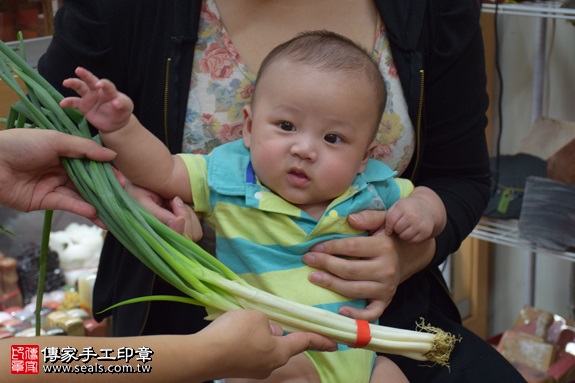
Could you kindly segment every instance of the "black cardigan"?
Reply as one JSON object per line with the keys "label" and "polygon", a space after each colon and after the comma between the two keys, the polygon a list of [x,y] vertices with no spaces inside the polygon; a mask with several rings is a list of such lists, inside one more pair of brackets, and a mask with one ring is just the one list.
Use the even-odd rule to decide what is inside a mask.
{"label": "black cardigan", "polygon": [[[399,327],[411,327],[420,316],[427,317],[433,304],[455,321],[459,320],[458,313],[449,296],[437,267],[449,254],[456,250],[480,218],[489,197],[490,176],[485,135],[487,99],[482,38],[479,23],[480,6],[476,0],[378,0],[377,5],[382,19],[387,28],[393,55],[417,135],[417,148],[412,161],[403,176],[411,178],[415,184],[428,186],[438,193],[447,208],[448,222],[446,230],[437,239],[437,252],[431,265],[401,285],[391,306],[382,317],[382,323]],[[133,99],[137,117],[175,153],[181,149],[184,122],[201,0],[66,0],[55,17],[55,33],[47,51],[38,64],[40,73],[65,94],[71,93],[60,86],[63,79],[73,76],[74,67],[84,66],[100,77],[108,78]],[[166,288],[148,269],[122,248],[114,238],[108,238],[101,259],[94,297],[95,312],[119,301]],[[145,325],[150,325],[149,304],[138,304],[117,309],[130,315],[115,315],[113,332],[117,335],[133,335],[157,330],[142,330]],[[183,323],[171,323],[163,332],[183,333],[197,330],[203,323],[191,327],[189,318]],[[197,309],[182,308],[176,304],[165,304],[161,310],[169,311],[175,305],[179,313]]]}

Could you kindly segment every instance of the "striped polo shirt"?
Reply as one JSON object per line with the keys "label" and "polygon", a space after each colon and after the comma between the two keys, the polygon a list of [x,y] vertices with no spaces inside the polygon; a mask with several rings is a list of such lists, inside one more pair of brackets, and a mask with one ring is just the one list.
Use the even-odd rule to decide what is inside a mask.
{"label": "striped polo shirt", "polygon": [[[358,175],[351,186],[341,195],[332,201],[321,218],[317,220],[279,196],[260,183],[252,168],[248,150],[241,139],[215,148],[210,155],[190,154],[180,154],[187,167],[190,179],[195,211],[201,213],[216,234],[216,252],[218,259],[253,286],[291,300],[336,312],[344,305],[362,308],[366,307],[366,300],[354,300],[310,283],[307,276],[313,269],[302,262],[302,256],[309,251],[313,245],[330,239],[366,235],[364,231],[357,230],[348,224],[346,217],[352,213],[368,209],[385,210],[397,200],[410,194],[414,187],[409,180],[394,178],[396,173],[380,161],[370,160],[364,172]],[[307,352],[324,381],[368,381],[374,353],[340,345],[341,353]],[[367,380],[359,379],[358,373],[365,369]],[[350,376],[351,380],[342,380],[342,374]]]}

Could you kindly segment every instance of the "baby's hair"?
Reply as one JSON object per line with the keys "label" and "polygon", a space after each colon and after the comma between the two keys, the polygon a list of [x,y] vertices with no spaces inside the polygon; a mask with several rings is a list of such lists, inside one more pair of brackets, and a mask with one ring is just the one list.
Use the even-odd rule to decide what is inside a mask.
{"label": "baby's hair", "polygon": [[257,82],[264,77],[266,70],[276,61],[280,59],[287,59],[295,63],[299,63],[323,70],[345,71],[358,77],[365,76],[372,85],[374,96],[378,103],[378,114],[376,120],[378,125],[384,110],[386,101],[386,88],[384,80],[377,65],[365,49],[350,39],[333,32],[321,30],[300,33],[290,40],[275,47],[263,60],[257,75],[256,84],[252,98],[254,103],[257,91]]}

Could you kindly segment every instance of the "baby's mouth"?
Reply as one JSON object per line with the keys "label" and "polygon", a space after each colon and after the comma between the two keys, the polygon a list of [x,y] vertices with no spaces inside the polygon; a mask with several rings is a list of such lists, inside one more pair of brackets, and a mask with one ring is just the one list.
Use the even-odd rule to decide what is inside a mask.
{"label": "baby's mouth", "polygon": [[310,179],[304,171],[300,169],[293,168],[288,171],[288,177],[292,183],[296,184],[297,185],[302,185],[307,183],[311,180]]}

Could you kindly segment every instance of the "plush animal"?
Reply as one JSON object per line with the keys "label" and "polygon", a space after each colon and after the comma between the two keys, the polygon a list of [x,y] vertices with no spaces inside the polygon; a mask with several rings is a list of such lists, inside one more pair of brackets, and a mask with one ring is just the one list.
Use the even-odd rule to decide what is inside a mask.
{"label": "plush animal", "polygon": [[61,231],[52,232],[50,236],[49,247],[58,254],[61,269],[63,270],[65,276],[66,284],[74,286],[81,275],[97,269],[100,254],[103,244],[105,232],[99,227],[76,223],[72,223]]}

